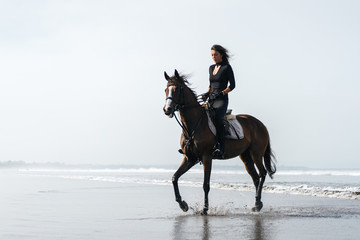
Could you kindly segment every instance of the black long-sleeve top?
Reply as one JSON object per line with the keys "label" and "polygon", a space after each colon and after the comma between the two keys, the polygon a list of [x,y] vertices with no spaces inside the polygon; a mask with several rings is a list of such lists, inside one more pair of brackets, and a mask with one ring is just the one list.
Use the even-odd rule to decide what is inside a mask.
{"label": "black long-sleeve top", "polygon": [[[235,88],[235,81],[234,74],[232,68],[228,63],[222,62],[218,64],[222,65],[221,66],[218,71],[214,76],[213,72],[216,65],[216,64],[211,65],[209,68],[209,73],[210,87],[209,85],[210,91],[210,96],[214,94],[218,94],[220,92],[224,90],[228,87],[232,90]],[[227,94],[223,97],[228,98]]]}

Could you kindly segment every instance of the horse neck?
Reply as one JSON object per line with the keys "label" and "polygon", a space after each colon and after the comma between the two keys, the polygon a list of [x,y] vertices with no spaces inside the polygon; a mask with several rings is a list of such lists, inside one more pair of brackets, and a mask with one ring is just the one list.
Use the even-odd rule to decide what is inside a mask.
{"label": "horse neck", "polygon": [[183,123],[186,128],[191,133],[196,127],[203,113],[202,111],[203,111],[201,106],[197,101],[195,97],[189,94],[188,96],[185,95],[184,99],[186,99],[185,103],[184,104],[184,108],[180,110],[180,113],[181,119]]}

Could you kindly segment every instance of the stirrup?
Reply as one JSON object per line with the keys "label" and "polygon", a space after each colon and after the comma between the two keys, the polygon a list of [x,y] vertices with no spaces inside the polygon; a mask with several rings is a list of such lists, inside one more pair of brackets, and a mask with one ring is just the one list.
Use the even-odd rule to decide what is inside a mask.
{"label": "stirrup", "polygon": [[213,156],[220,159],[224,159],[224,152],[223,150],[222,152],[220,148],[216,148],[213,152],[213,154],[212,152]]}

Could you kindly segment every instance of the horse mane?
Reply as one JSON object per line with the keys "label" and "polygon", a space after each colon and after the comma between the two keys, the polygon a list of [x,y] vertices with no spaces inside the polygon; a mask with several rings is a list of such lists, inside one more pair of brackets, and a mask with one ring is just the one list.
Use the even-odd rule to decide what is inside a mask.
{"label": "horse mane", "polygon": [[169,81],[168,85],[177,85],[182,86],[188,88],[190,92],[195,99],[197,99],[197,95],[195,91],[189,86],[191,85],[188,80],[188,78],[191,76],[189,75],[182,74],[177,77],[173,75]]}

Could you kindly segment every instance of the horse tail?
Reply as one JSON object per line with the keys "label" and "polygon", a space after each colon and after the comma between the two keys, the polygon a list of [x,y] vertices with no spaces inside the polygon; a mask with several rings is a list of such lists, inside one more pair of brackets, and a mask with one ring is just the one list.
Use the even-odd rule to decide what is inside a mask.
{"label": "horse tail", "polygon": [[273,179],[273,175],[274,175],[277,169],[276,168],[276,160],[274,155],[271,149],[270,144],[270,139],[267,146],[267,147],[265,151],[264,157],[264,161],[266,169],[271,179]]}

